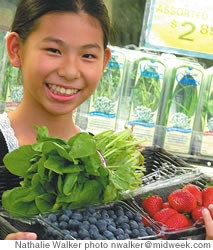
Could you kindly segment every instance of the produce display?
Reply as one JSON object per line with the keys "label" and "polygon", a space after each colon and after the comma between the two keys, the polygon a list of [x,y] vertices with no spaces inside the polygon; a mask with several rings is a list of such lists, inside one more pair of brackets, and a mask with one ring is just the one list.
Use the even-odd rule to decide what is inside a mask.
{"label": "produce display", "polygon": [[[116,133],[113,131],[106,131],[95,136],[82,132],[71,138],[67,141],[56,137],[49,137],[47,127],[34,127],[38,130],[37,141],[34,145],[24,145],[13,151],[5,156],[4,161],[5,167],[13,174],[24,178],[20,186],[4,192],[2,196],[2,206],[13,215],[34,215],[45,212],[62,210],[68,208],[75,208],[122,199],[122,192],[133,189],[142,184],[142,178],[144,170],[143,163],[143,157],[138,149],[139,147],[139,141],[135,140],[130,129],[126,129]],[[106,165],[102,163],[104,157]],[[102,159],[99,154],[103,155]]]}

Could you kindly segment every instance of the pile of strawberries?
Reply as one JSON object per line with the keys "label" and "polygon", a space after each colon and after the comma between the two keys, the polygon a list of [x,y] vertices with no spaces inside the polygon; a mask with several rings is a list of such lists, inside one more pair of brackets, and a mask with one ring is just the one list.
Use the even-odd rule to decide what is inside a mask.
{"label": "pile of strawberries", "polygon": [[[189,227],[196,223],[203,223],[202,209],[205,207],[206,209],[211,204],[213,204],[213,186],[204,188],[202,190],[197,186],[193,184],[187,184],[181,189],[177,189],[168,195],[168,201],[165,202],[160,196],[150,196],[146,198],[142,201],[142,206],[145,211],[157,222],[159,226],[165,226],[167,231],[174,231]],[[148,223],[145,216],[142,220],[146,225]]]}

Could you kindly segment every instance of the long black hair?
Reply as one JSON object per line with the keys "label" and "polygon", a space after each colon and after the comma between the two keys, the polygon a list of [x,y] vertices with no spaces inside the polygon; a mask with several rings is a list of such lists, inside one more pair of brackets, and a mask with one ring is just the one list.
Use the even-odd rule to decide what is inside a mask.
{"label": "long black hair", "polygon": [[68,12],[79,13],[81,10],[92,16],[98,19],[101,25],[103,31],[104,37],[104,48],[106,48],[110,38],[110,21],[107,8],[106,7],[103,0],[21,0],[17,8],[15,16],[12,25],[11,30],[18,33],[23,43],[24,43],[32,31],[36,29],[38,23],[38,19],[47,13],[52,12]]}

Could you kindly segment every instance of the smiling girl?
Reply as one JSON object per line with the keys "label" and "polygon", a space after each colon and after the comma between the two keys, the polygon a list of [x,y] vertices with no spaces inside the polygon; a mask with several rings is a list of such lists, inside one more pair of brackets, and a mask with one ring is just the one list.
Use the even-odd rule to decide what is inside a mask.
{"label": "smiling girl", "polygon": [[[33,129],[33,125],[44,126],[48,128],[50,136],[56,136],[67,140],[81,131],[74,123],[72,118],[73,110],[90,97],[95,90],[97,86],[110,57],[110,50],[107,46],[110,32],[110,23],[106,7],[103,0],[21,0],[17,9],[10,33],[7,38],[7,46],[10,62],[15,67],[21,68],[24,89],[23,98],[19,106],[13,111],[9,113],[4,113],[0,115],[0,165],[4,164],[2,160],[5,154],[14,150],[23,145],[35,143],[37,132]],[[7,236],[7,239],[36,239],[36,234],[20,233]]]}

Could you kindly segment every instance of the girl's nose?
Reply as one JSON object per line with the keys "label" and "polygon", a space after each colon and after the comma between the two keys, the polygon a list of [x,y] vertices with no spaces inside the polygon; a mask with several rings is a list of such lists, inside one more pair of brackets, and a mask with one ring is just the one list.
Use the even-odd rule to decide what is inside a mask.
{"label": "girl's nose", "polygon": [[79,66],[77,60],[78,59],[72,58],[67,58],[67,59],[63,61],[63,62],[60,66],[58,70],[58,75],[63,78],[67,81],[71,81],[76,79],[80,77],[80,73]]}

